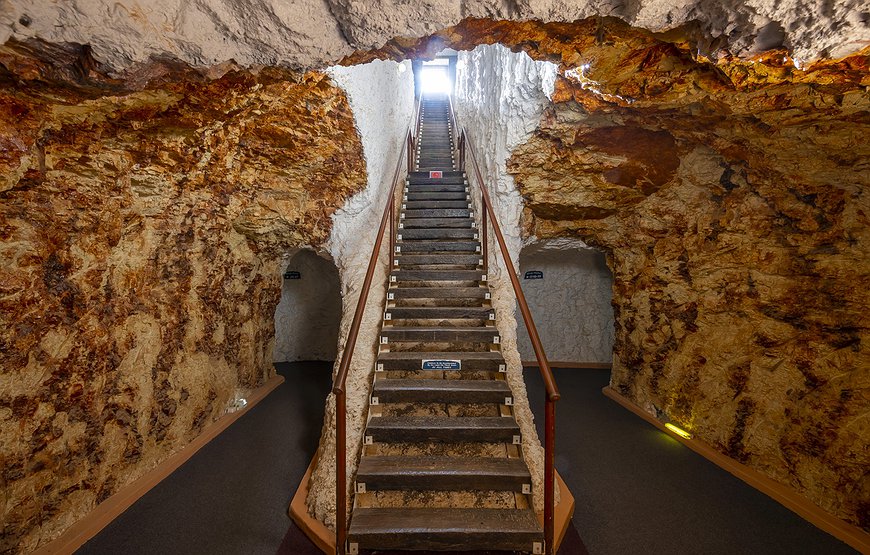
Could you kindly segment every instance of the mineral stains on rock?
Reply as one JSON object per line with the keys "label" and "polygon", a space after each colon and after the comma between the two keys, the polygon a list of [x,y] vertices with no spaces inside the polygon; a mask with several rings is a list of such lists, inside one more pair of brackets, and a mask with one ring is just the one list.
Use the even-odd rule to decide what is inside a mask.
{"label": "mineral stains on rock", "polygon": [[[508,166],[526,200],[525,232],[540,238],[575,236],[606,251],[614,276],[615,347],[612,386],[651,413],[681,423],[702,440],[796,490],[832,514],[870,531],[870,486],[867,481],[870,383],[866,310],[870,303],[868,203],[870,114],[868,51],[798,69],[786,51],[773,51],[753,59],[735,58],[692,25],[654,34],[605,17],[568,23],[510,22],[470,18],[424,39],[394,39],[378,50],[349,55],[344,63],[433,55],[446,45],[460,50],[497,42],[560,66],[552,102],[533,137],[515,150]],[[237,391],[254,388],[271,375],[272,318],[280,290],[278,263],[281,253],[325,241],[332,212],[366,183],[362,151],[346,98],[324,75],[277,69],[243,70],[231,63],[198,70],[168,58],[104,69],[86,47],[10,41],[0,49],[0,411],[0,482],[5,492],[0,550],[31,550],[53,538],[97,504],[184,445],[221,414]],[[302,60],[322,59],[347,50],[332,26],[328,37],[339,42]],[[32,30],[46,23],[15,12],[15,21]],[[761,42],[779,42],[775,25]]]}
{"label": "mineral stains on rock", "polygon": [[431,56],[445,46],[461,50],[497,42],[560,66],[550,107],[532,139],[515,149],[507,165],[525,199],[524,232],[539,238],[572,236],[605,250],[614,275],[615,348],[612,387],[655,415],[677,421],[706,443],[801,493],[830,513],[868,530],[870,443],[870,361],[866,312],[870,302],[870,236],[868,231],[870,136],[870,50],[800,69],[786,51],[772,51],[750,59],[738,59],[712,45],[702,50],[691,26],[654,34],[605,17],[570,23],[512,22],[469,19],[425,39],[391,41],[378,51],[357,53],[345,60],[349,63],[374,57]]}
{"label": "mineral stains on rock", "polygon": [[302,245],[320,245],[328,238],[332,213],[365,184],[365,165],[353,117],[343,92],[321,74],[269,69],[253,72],[227,66],[219,77],[168,61],[157,61],[119,79],[101,74],[84,47],[10,44],[0,50],[0,241],[0,367],[0,483],[4,492],[0,551],[29,551],[46,542],[98,504],[196,437],[204,427],[225,413],[229,402],[272,377],[273,317],[280,293],[279,256]]}

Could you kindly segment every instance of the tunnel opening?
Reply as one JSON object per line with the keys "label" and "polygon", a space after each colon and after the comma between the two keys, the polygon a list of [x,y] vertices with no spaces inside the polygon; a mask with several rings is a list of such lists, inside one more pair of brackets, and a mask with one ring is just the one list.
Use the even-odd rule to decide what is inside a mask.
{"label": "tunnel opening", "polygon": [[[547,356],[553,365],[576,368],[610,368],[613,356],[614,332],[614,316],[611,304],[613,276],[607,265],[604,252],[557,240],[537,242],[522,248],[519,259],[520,276],[523,290]],[[526,326],[518,312],[518,348],[523,361],[533,365],[537,364]]]}
{"label": "tunnel opening", "polygon": [[282,273],[283,283],[281,297],[275,313],[275,345],[273,358],[275,363],[305,361],[332,361],[336,359],[339,327],[342,314],[341,290],[338,269],[332,261],[310,250],[301,250],[290,258]]}

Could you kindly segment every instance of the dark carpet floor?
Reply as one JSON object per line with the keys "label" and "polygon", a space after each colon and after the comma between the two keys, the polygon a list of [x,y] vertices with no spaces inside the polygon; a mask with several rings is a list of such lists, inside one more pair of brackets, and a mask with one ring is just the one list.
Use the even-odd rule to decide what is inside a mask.
{"label": "dark carpet floor", "polygon": [[[855,554],[849,547],[821,531],[680,444],[602,395],[601,390],[608,382],[607,370],[558,370],[556,375],[563,397],[557,408],[557,468],[577,500],[573,523],[579,537],[567,537],[561,555],[582,555],[584,547],[592,554]],[[298,363],[277,365],[286,382],[142,498],[77,552],[83,554],[276,554],[315,554],[286,515],[289,502],[315,451],[322,423],[323,404],[330,385],[330,363]],[[527,370],[529,391],[534,410],[543,425],[543,389],[536,369]]]}

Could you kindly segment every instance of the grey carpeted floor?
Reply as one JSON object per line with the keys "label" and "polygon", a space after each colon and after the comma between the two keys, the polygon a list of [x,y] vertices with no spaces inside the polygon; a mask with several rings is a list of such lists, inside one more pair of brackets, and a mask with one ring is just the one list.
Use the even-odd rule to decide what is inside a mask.
{"label": "grey carpeted floor", "polygon": [[[856,552],[707,461],[603,396],[600,389],[608,383],[608,371],[559,369],[556,375],[563,397],[557,408],[557,467],[577,500],[574,526],[591,554],[833,554]],[[286,509],[317,445],[322,423],[323,403],[330,386],[330,364],[320,363],[279,364],[279,371],[287,381],[91,540],[77,553],[86,554],[275,554],[291,524]],[[528,385],[534,411],[542,421],[543,389],[536,369],[528,369]]]}

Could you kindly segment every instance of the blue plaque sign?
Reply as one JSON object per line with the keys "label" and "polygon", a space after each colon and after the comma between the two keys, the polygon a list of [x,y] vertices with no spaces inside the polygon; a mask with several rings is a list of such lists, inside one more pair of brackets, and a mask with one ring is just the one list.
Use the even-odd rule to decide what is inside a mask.
{"label": "blue plaque sign", "polygon": [[301,273],[297,271],[288,271],[283,274],[283,278],[289,280],[296,280],[301,279]]}
{"label": "blue plaque sign", "polygon": [[461,370],[461,360],[422,360],[422,370]]}
{"label": "blue plaque sign", "polygon": [[541,271],[527,271],[524,275],[524,279],[528,280],[539,279],[543,279],[543,272]]}

